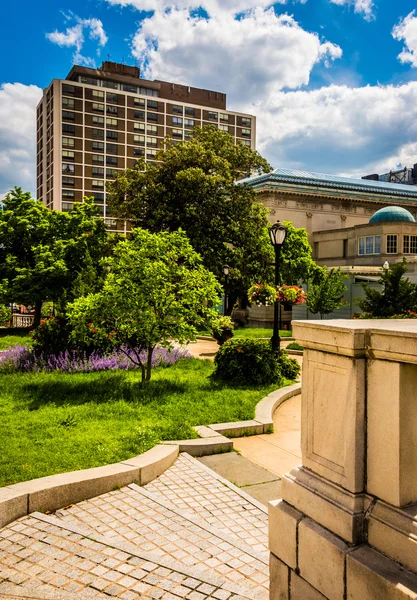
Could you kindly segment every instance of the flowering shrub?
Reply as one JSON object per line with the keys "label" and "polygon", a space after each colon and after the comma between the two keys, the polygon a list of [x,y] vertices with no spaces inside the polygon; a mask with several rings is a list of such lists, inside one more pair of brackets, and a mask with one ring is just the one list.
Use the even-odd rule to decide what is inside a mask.
{"label": "flowering shrub", "polygon": [[[90,354],[64,351],[54,355],[41,354],[37,355],[29,350],[25,346],[17,345],[0,354],[0,372],[10,372],[21,371],[25,372],[58,371],[71,373],[82,372],[95,372],[109,370],[131,370],[139,368],[132,361],[130,357],[136,351],[123,346],[105,355],[94,352]],[[181,348],[175,348],[169,349],[159,346],[154,349],[152,357],[152,367],[172,365],[182,358],[192,358],[187,349]],[[141,351],[141,360],[146,362],[146,351]]]}
{"label": "flowering shrub", "polygon": [[283,285],[278,289],[277,293],[277,297],[280,302],[290,304],[298,305],[306,303],[307,299],[307,295],[305,291],[301,287],[292,285],[294,286]]}
{"label": "flowering shrub", "polygon": [[276,291],[274,287],[270,285],[266,284],[254,284],[249,288],[248,293],[248,298],[250,303],[254,303],[259,306],[262,305],[268,306],[274,304],[276,296]]}

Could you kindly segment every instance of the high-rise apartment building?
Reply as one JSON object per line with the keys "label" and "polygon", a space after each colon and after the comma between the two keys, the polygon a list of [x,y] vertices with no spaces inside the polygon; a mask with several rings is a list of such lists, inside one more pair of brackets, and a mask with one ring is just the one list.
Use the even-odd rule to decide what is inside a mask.
{"label": "high-rise apartment building", "polygon": [[151,81],[141,79],[139,68],[105,61],[99,69],[74,66],[65,80],[54,79],[45,91],[37,109],[37,198],[52,209],[66,211],[71,209],[74,203],[82,201],[83,196],[93,196],[110,230],[125,231],[125,223],[112,218],[106,203],[106,182],[112,179],[117,171],[133,167],[138,157],[144,157],[146,161],[155,161],[157,150],[163,146],[165,135],[179,141],[191,137],[193,127],[211,124],[229,133],[235,140],[255,149],[256,121],[254,116],[226,110],[226,94],[157,80]]}

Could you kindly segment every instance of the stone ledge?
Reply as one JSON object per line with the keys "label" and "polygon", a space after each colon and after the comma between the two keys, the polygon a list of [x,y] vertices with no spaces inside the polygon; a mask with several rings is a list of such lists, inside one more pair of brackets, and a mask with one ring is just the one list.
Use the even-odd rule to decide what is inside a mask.
{"label": "stone ledge", "polygon": [[123,462],[94,468],[49,476],[0,488],[0,528],[25,515],[37,511],[52,511],[102,494],[137,481],[144,485],[164,472],[175,460],[179,452],[179,447],[175,445],[168,447],[164,445],[159,445],[142,455],[127,460]]}
{"label": "stone ledge", "polygon": [[255,420],[265,425],[270,427],[269,431],[273,432],[273,415],[276,409],[286,400],[294,396],[301,394],[301,383],[296,383],[294,385],[279,389],[272,392],[257,404],[255,412]]}
{"label": "stone ledge", "polygon": [[228,452],[233,449],[233,442],[227,438],[221,435],[216,435],[216,436],[200,439],[168,441],[162,443],[165,447],[174,446],[179,448],[179,452],[185,452],[194,457],[198,457],[203,456],[220,453]]}

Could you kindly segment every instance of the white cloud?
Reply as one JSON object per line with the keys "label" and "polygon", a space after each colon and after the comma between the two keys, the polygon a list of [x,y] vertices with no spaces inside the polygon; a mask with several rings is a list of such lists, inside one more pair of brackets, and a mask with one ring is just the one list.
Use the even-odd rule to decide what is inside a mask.
{"label": "white cloud", "polygon": [[[105,0],[110,4],[124,7],[129,6],[138,10],[154,12],[155,11],[163,11],[167,9],[194,9],[203,8],[211,16],[228,13],[234,15],[251,9],[257,7],[267,7],[276,3],[285,5],[287,0],[252,0]],[[297,0],[304,4],[307,0]]]}
{"label": "white cloud", "polygon": [[363,14],[365,20],[373,20],[375,17],[374,11],[375,7],[373,0],[329,0],[334,4],[341,6],[345,5],[348,6],[353,6],[354,12],[359,14]]}
{"label": "white cloud", "polygon": [[[345,86],[331,86],[311,91],[280,92],[259,105],[258,134],[259,150],[276,166],[284,166],[324,172],[363,175],[370,172],[382,172],[392,169],[400,162],[409,165],[417,161],[417,81],[399,86],[371,86],[352,88]],[[407,125],[403,122],[407,114]]]}
{"label": "white cloud", "polygon": [[399,41],[404,41],[404,47],[402,51],[398,56],[398,59],[403,63],[410,63],[413,67],[417,68],[417,18],[415,15],[415,11],[412,11],[393,28],[392,34],[394,38]]}
{"label": "white cloud", "polygon": [[341,56],[342,52],[339,46],[328,42],[322,42],[317,34],[307,32],[289,15],[277,15],[273,8],[263,9],[259,7],[245,13],[237,20],[230,13],[208,19],[194,16],[186,9],[175,9],[167,11],[157,11],[151,16],[142,21],[133,41],[132,54],[140,60],[144,77],[162,79],[227,92],[232,105],[239,106],[248,102],[257,102],[283,88],[296,88],[308,84],[312,68],[320,61],[329,62]]}
{"label": "white cloud", "polygon": [[36,192],[35,171],[36,149],[35,145],[36,107],[42,95],[42,91],[39,87],[32,85],[28,86],[18,83],[5,83],[0,88],[0,198],[4,196],[10,189],[16,185],[21,187],[26,191]]}
{"label": "white cloud", "polygon": [[[85,41],[84,34],[84,30],[89,30],[89,38],[93,40],[97,40],[99,48],[107,44],[108,38],[104,30],[101,20],[95,18],[85,19],[80,19],[79,17],[70,15],[66,19],[75,19],[76,23],[74,26],[66,28],[65,32],[54,31],[46,34],[47,39],[61,47],[72,47],[76,49],[73,58],[74,62],[78,64],[84,64],[88,66],[94,66],[94,59],[82,55],[81,52]],[[99,49],[97,53],[99,54]]]}

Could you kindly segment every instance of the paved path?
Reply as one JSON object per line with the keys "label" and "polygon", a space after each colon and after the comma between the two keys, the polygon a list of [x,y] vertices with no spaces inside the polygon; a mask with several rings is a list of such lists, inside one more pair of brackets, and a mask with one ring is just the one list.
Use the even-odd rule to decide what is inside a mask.
{"label": "paved path", "polygon": [[160,477],[142,489],[134,484],[48,515],[37,513],[21,518],[0,531],[0,598],[12,597],[63,600],[112,597],[133,600],[142,596],[147,600],[207,600],[267,600],[268,594],[267,512],[264,507],[190,456],[184,454]]}

